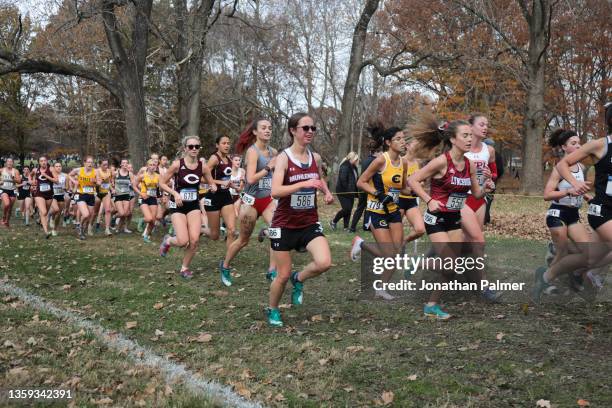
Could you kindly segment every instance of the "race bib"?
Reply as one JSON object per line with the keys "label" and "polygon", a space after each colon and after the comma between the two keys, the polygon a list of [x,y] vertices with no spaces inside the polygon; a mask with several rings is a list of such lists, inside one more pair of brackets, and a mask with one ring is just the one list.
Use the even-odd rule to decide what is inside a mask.
{"label": "race bib", "polygon": [[14,189],[14,183],[11,181],[4,181],[2,185],[2,188],[8,190],[10,190]]}
{"label": "race bib", "polygon": [[176,209],[177,207],[176,202],[173,201],[169,201],[168,204],[168,208],[171,209]]}
{"label": "race bib", "polygon": [[463,193],[452,193],[448,198],[446,206],[447,209],[452,210],[461,210],[464,204],[467,197],[467,194]]}
{"label": "race bib", "polygon": [[39,187],[39,191],[42,192],[46,192],[51,190],[51,186],[48,184],[40,184]]}
{"label": "race bib", "polygon": [[437,216],[434,215],[428,212],[425,212],[424,215],[424,222],[429,225],[436,225],[437,220]]}
{"label": "race bib", "polygon": [[84,186],[82,189],[84,194],[90,194],[94,193],[94,187],[90,186]]}
{"label": "race bib", "polygon": [[258,188],[262,190],[267,190],[271,189],[271,183],[272,179],[269,177],[263,177],[265,178],[261,178],[258,183]]}
{"label": "race bib", "polygon": [[24,184],[21,188],[24,190],[30,190],[30,185],[28,184]]}
{"label": "race bib", "polygon": [[102,183],[101,186],[102,189],[107,190],[110,188],[110,183]]}
{"label": "race bib", "polygon": [[147,189],[147,195],[150,197],[155,197],[157,194],[157,189],[155,188],[151,189]]}
{"label": "race bib", "polygon": [[203,201],[204,206],[212,206],[212,203],[210,199],[206,198],[204,198]]}
{"label": "race bib", "polygon": [[138,205],[142,205],[142,202],[143,204],[142,198],[138,198]]}
{"label": "race bib", "polygon": [[63,195],[64,193],[64,192],[63,188],[59,187],[54,187],[54,195]]}
{"label": "race bib", "polygon": [[547,212],[547,216],[556,217],[560,217],[560,210],[558,209],[549,209]]}
{"label": "race bib", "polygon": [[596,216],[601,217],[601,212],[602,206],[598,204],[589,204],[588,211],[587,210],[588,215]]}
{"label": "race bib", "polygon": [[180,191],[181,198],[182,200],[188,202],[195,201],[197,200],[198,194],[197,190],[193,189],[184,189]]}
{"label": "race bib", "polygon": [[367,209],[370,210],[382,210],[383,208],[382,204],[378,201],[367,200]]}
{"label": "race bib", "polygon": [[125,194],[129,192],[129,188],[128,186],[121,184],[117,184],[116,187],[117,193],[121,194]]}
{"label": "race bib", "polygon": [[268,235],[270,239],[280,239],[281,237],[281,228],[268,228]]}
{"label": "race bib", "polygon": [[247,194],[243,194],[242,197],[242,201],[247,205],[254,205],[255,201],[255,197],[254,197],[251,195]]}
{"label": "race bib", "polygon": [[606,195],[611,196],[612,196],[612,175],[608,175],[608,180],[606,190]]}
{"label": "race bib", "polygon": [[291,195],[290,204],[291,208],[296,209],[302,210],[311,209],[315,208],[315,194],[313,191],[308,193],[295,193]]}

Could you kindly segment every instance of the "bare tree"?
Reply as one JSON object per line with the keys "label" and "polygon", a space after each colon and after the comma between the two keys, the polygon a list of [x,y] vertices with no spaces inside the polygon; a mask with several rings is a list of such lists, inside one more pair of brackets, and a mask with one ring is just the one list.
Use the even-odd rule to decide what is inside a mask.
{"label": "bare tree", "polygon": [[[145,162],[149,151],[148,130],[143,87],[149,38],[149,23],[153,0],[101,0],[94,6],[87,3],[85,11],[79,8],[79,2],[73,2],[74,21],[66,24],[77,24],[86,19],[100,17],[103,25],[115,72],[111,75],[99,69],[80,63],[36,57],[20,52],[21,32],[17,30],[12,37],[12,48],[4,45],[0,49],[0,76],[11,72],[28,73],[48,73],[81,77],[96,82],[110,92],[120,102],[125,118],[125,128],[130,154],[135,166],[139,167]],[[127,27],[121,27],[119,15],[119,11],[124,11],[129,15]]]}

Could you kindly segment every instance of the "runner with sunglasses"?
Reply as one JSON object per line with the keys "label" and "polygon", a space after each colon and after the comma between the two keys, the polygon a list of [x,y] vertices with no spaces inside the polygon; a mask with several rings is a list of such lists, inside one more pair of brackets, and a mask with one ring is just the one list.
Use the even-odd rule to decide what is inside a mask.
{"label": "runner with sunglasses", "polygon": [[[268,232],[277,266],[277,275],[270,285],[269,304],[266,313],[269,325],[282,328],[283,323],[278,305],[288,281],[291,280],[293,287],[291,299],[294,306],[303,305],[303,288],[304,282],[325,272],[331,265],[331,255],[328,242],[323,234],[321,225],[318,221],[317,200],[317,189],[325,194],[324,200],[329,205],[333,200],[333,196],[329,190],[321,171],[321,159],[319,154],[311,152],[308,146],[312,143],[316,130],[312,118],[305,113],[297,113],[290,117],[288,123],[288,130],[293,143],[276,157],[276,167],[272,178],[271,195],[279,201]],[[292,261],[291,250],[308,251],[313,260],[299,272],[291,272]]]}
{"label": "runner with sunglasses", "polygon": [[[201,143],[199,137],[195,136],[188,136],[183,138],[182,144],[183,150],[183,158],[174,161],[167,171],[159,180],[159,185],[163,191],[168,192],[171,198],[168,204],[171,216],[175,237],[165,236],[160,246],[160,256],[166,256],[171,246],[185,247],[185,252],[180,270],[180,276],[186,279],[191,279],[193,275],[189,268],[198,246],[201,227],[201,213],[198,198],[198,189],[202,179],[205,178],[210,185],[211,191],[216,191],[216,186],[209,170],[205,163],[198,159]],[[171,188],[170,179],[174,177],[174,183]]]}

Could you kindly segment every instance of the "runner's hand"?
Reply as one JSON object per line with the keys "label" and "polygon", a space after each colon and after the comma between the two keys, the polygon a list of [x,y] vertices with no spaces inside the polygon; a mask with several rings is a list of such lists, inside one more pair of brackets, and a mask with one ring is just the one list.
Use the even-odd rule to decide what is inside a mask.
{"label": "runner's hand", "polygon": [[437,200],[431,199],[428,204],[427,202],[427,207],[430,213],[434,213],[439,211],[442,206],[442,204]]}
{"label": "runner's hand", "polygon": [[174,192],[173,194],[175,202],[178,207],[181,207],[183,204],[181,196],[178,192]]}
{"label": "runner's hand", "polygon": [[332,194],[328,191],[325,195],[324,200],[326,204],[331,204],[334,200],[334,198]]}

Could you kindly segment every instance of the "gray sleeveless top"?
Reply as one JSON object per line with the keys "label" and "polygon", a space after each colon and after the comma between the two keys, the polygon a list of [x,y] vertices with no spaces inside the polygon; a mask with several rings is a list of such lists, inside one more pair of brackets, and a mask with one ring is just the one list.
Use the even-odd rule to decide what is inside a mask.
{"label": "gray sleeveless top", "polygon": [[[272,172],[269,173],[260,179],[254,184],[249,184],[247,183],[244,189],[244,193],[252,196],[256,198],[263,198],[271,196],[271,190]],[[250,147],[255,149],[258,155],[257,161],[256,172],[262,171],[267,164],[268,164],[272,157],[273,152],[271,147],[267,146],[269,157],[265,157],[255,144]]]}

